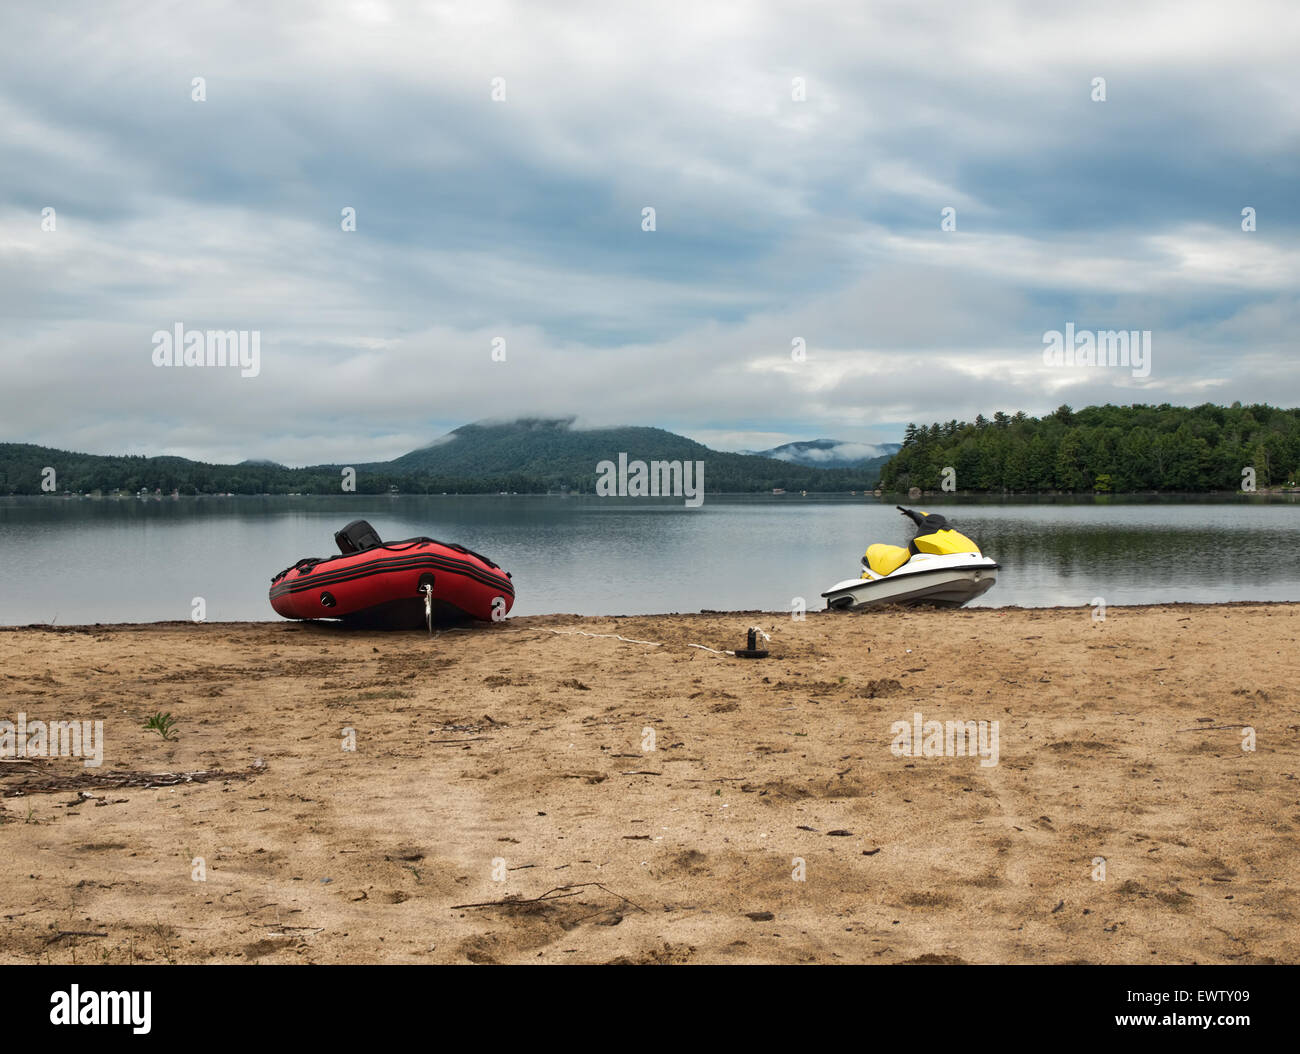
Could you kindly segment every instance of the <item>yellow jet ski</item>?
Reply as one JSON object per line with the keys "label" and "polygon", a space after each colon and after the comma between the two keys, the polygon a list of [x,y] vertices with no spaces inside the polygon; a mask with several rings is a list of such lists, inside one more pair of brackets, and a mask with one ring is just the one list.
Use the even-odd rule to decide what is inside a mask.
{"label": "yellow jet ski", "polygon": [[955,530],[942,515],[896,507],[916,524],[917,532],[907,547],[877,543],[869,546],[862,560],[863,570],[860,578],[840,582],[822,593],[828,609],[843,610],[887,604],[927,605],[959,607],[983,594],[995,584],[999,564],[982,554],[975,542]]}

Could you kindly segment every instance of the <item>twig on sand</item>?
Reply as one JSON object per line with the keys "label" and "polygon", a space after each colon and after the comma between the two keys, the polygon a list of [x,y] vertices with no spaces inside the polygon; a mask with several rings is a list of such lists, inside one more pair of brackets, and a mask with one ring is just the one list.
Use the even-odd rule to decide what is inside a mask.
{"label": "twig on sand", "polygon": [[649,914],[647,909],[625,897],[617,893],[600,883],[589,883],[612,895],[636,908],[644,913]]}
{"label": "twig on sand", "polygon": [[110,935],[106,932],[94,931],[75,931],[63,930],[48,938],[46,943],[53,943],[65,937],[71,936],[82,937],[107,937]]}
{"label": "twig on sand", "polygon": [[1229,730],[1250,727],[1244,724],[1228,724],[1226,725],[1213,725],[1207,726],[1203,725],[1192,728],[1180,729],[1174,731],[1178,732],[1202,731],[1211,730]]}
{"label": "twig on sand", "polygon": [[598,882],[587,882],[552,888],[535,898],[506,898],[501,900],[453,905],[451,909],[463,909],[497,907],[507,908],[553,901],[579,895],[580,890],[590,887],[598,888],[645,913],[649,913],[647,909]]}
{"label": "twig on sand", "polygon": [[480,736],[467,739],[449,739],[435,740],[427,741],[431,744],[450,744],[467,743],[489,739],[489,737]]}
{"label": "twig on sand", "polygon": [[[577,896],[576,887],[556,887],[534,898],[507,898],[495,901],[480,902],[451,905],[452,910],[491,907],[512,907]],[[562,892],[571,888],[575,888],[575,892]]]}
{"label": "twig on sand", "polygon": [[242,918],[261,911],[271,907],[278,907],[278,904],[271,902],[238,914],[227,916],[223,916],[222,919],[231,919]]}

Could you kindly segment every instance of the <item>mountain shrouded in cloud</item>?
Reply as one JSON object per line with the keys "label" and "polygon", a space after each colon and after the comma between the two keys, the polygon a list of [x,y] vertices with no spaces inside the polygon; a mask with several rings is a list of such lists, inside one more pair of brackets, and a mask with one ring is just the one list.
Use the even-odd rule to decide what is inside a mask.
{"label": "mountain shrouded in cloud", "polygon": [[765,457],[819,467],[852,467],[873,459],[885,458],[897,452],[902,445],[898,443],[870,444],[844,442],[828,439],[817,439],[783,444],[768,450],[749,452]]}
{"label": "mountain shrouded in cloud", "polygon": [[765,457],[717,451],[668,430],[646,427],[575,427],[574,417],[475,422],[461,427],[402,457],[379,463],[352,462],[291,468],[264,460],[246,460],[234,465],[212,464],[173,457],[105,456],[71,452],[27,444],[0,443],[0,494],[36,494],[48,491],[45,479],[52,468],[56,493],[177,492],[188,495],[234,492],[243,494],[342,493],[341,479],[348,476],[356,493],[470,493],[576,491],[592,493],[603,463],[672,462],[696,466],[693,479],[710,493],[749,493],[779,488],[829,492],[862,491],[879,478],[879,465],[869,461],[852,468],[820,468]]}

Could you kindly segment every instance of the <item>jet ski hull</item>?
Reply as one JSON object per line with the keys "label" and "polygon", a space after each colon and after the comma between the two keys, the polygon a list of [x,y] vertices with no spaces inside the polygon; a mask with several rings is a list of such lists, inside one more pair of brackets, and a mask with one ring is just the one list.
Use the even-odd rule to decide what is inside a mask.
{"label": "jet ski hull", "polygon": [[969,557],[963,561],[950,557],[933,558],[929,560],[913,561],[889,575],[870,578],[851,579],[837,584],[823,593],[828,609],[837,610],[857,609],[890,604],[959,607],[984,594],[995,584],[999,565],[990,559],[972,554],[961,554]]}

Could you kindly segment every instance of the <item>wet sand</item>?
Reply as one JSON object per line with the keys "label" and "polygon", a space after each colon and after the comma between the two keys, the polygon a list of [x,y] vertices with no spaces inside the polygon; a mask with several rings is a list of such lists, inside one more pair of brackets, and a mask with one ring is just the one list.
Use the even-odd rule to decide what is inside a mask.
{"label": "wet sand", "polygon": [[[746,613],[621,618],[531,617],[444,634],[355,632],[291,623],[0,629],[0,721],[102,720],[103,765],[89,769],[77,757],[0,763],[0,962],[753,962],[1247,963],[1300,961],[1295,860],[1300,856],[1300,604],[1110,608],[1100,623],[1085,609],[810,614],[806,620]],[[898,755],[918,712],[924,721],[998,722],[997,757]],[[770,634],[770,659],[747,661],[690,647],[737,648],[755,622]],[[141,727],[157,711],[175,716],[172,741]]]}

